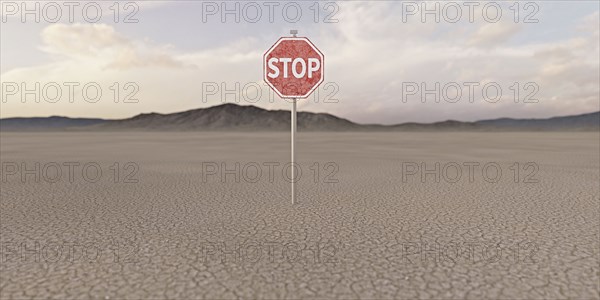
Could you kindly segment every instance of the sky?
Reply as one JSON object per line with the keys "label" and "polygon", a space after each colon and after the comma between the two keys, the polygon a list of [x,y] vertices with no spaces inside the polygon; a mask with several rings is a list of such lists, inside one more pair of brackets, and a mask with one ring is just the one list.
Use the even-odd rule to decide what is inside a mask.
{"label": "sky", "polygon": [[[472,7],[464,2],[362,1],[333,2],[139,1],[98,1],[84,9],[85,1],[69,10],[64,2],[36,2],[2,1],[2,18],[0,33],[0,80],[2,84],[1,118],[60,115],[69,117],[124,118],[148,112],[169,113],[228,103],[258,106],[267,109],[290,109],[291,103],[274,95],[263,81],[263,55],[281,36],[289,36],[289,29],[299,29],[299,36],[307,36],[325,54],[324,81],[313,96],[298,101],[299,110],[329,113],[361,123],[435,122],[450,119],[468,121],[502,117],[537,118],[600,111],[599,1],[519,1],[478,2]],[[22,15],[28,9],[36,13]]]}

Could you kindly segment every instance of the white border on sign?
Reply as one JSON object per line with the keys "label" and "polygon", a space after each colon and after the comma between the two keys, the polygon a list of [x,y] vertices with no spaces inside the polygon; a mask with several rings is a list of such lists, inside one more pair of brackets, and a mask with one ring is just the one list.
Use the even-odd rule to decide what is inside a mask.
{"label": "white border on sign", "polygon": [[[324,55],[314,45],[308,38],[304,37],[281,37],[272,47],[268,49],[266,53],[263,56],[263,71],[264,81],[277,93],[279,97],[286,99],[293,98],[308,98],[314,91],[324,80]],[[321,60],[321,77],[319,81],[312,87],[310,91],[303,95],[299,95],[285,96],[272,85],[267,79],[267,63],[266,58],[270,52],[271,53],[273,49],[277,47],[281,42],[288,40],[302,40],[308,43],[315,52],[320,56]]]}

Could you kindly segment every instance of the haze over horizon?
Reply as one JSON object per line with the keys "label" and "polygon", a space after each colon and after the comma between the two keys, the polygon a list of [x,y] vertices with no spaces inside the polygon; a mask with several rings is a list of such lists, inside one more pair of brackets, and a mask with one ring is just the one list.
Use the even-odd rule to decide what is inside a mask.
{"label": "haze over horizon", "polygon": [[[211,106],[194,108],[187,110],[170,113],[152,112],[143,112],[123,118],[109,118],[68,116],[58,115],[34,116],[25,117],[19,116],[4,118],[0,118],[0,120],[5,120],[15,118],[41,118],[39,119],[57,117],[63,117],[75,119],[86,119],[119,120],[130,119],[138,116],[152,114],[156,114],[167,115],[199,110],[225,105],[231,105],[255,107],[269,111],[280,111],[280,110],[289,112],[289,109],[281,108],[283,109],[266,109],[253,104],[222,103]],[[458,120],[453,119],[435,120],[431,122],[413,122],[400,120],[395,123],[386,124],[373,122],[369,123],[363,123],[354,121],[354,120],[328,113],[329,112],[318,112],[306,110],[301,110],[298,112],[304,112],[317,114],[322,113],[328,114],[332,116],[341,118],[360,125],[394,125],[410,123],[417,123],[430,124],[447,121],[471,122],[491,120],[506,119],[526,120],[529,119],[546,119],[560,117],[568,117],[592,114],[600,112],[600,111],[584,112],[572,115],[562,115],[550,116],[546,118],[522,118],[500,117],[492,119],[477,119],[472,121]]]}

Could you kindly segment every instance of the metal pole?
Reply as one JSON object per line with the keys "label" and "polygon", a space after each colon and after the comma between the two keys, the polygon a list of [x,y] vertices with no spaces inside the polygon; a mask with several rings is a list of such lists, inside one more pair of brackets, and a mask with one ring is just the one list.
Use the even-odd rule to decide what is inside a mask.
{"label": "metal pole", "polygon": [[295,188],[296,175],[295,168],[295,140],[297,119],[296,108],[296,98],[292,98],[293,104],[291,114],[291,171],[291,184],[292,204],[296,203],[295,202],[296,191]]}
{"label": "metal pole", "polygon": [[[296,203],[295,202],[296,191],[295,186],[296,177],[295,166],[295,138],[297,126],[296,127],[297,121],[297,112],[296,114],[297,99],[293,97],[292,101],[293,103],[291,113],[291,186],[292,204]],[[297,37],[298,30],[290,30],[290,34],[294,37]]]}

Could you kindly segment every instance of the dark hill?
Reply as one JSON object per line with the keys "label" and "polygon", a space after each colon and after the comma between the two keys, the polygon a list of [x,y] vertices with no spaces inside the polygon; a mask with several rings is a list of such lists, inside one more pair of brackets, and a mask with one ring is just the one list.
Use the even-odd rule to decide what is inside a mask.
{"label": "dark hill", "polygon": [[[58,117],[14,118],[0,119],[0,131],[46,131],[50,130],[59,131],[67,130],[74,131],[287,131],[290,127],[290,112],[283,110],[267,110],[253,106],[242,106],[234,104],[225,104],[216,106],[168,114],[151,113],[138,115],[131,118],[114,120]],[[545,119],[518,119],[504,118],[471,122],[464,122],[452,120],[427,124],[419,123],[405,123],[393,125],[366,124],[359,124],[325,113],[298,112],[298,131],[305,131],[562,131],[581,131],[600,130],[600,112],[571,116],[556,117]]]}

